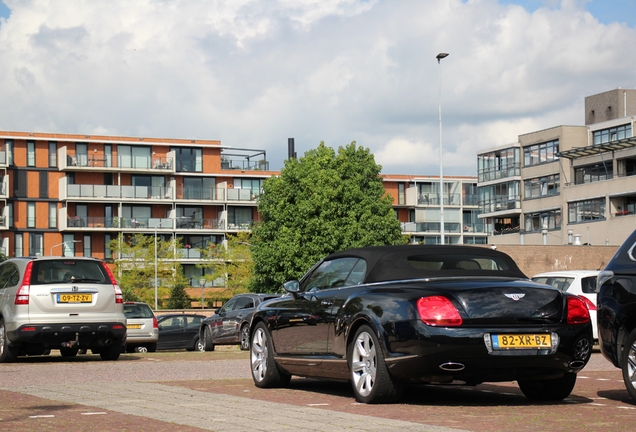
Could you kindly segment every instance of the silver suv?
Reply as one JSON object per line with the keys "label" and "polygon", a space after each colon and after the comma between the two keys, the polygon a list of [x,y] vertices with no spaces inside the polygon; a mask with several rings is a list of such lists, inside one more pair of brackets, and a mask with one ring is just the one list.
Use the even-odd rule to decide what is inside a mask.
{"label": "silver suv", "polygon": [[111,271],[102,261],[93,258],[73,257],[21,257],[8,259],[0,264],[0,362],[15,361],[19,355],[40,355],[52,349],[59,349],[62,356],[69,357],[77,355],[78,351],[89,349],[94,353],[99,353],[103,360],[117,360],[126,341],[126,320],[123,310],[123,295]]}

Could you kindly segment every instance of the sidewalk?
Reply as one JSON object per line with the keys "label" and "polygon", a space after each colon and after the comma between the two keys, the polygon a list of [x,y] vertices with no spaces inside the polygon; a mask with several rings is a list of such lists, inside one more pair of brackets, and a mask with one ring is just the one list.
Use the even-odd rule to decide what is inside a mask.
{"label": "sidewalk", "polygon": [[195,427],[205,430],[222,432],[275,431],[384,431],[388,430],[450,432],[458,430],[410,422],[406,422],[319,409],[256,400],[227,395],[204,392],[178,387],[146,382],[123,381],[82,384],[6,387],[0,389],[26,394],[52,400],[95,407],[119,413],[139,416],[180,425]]}

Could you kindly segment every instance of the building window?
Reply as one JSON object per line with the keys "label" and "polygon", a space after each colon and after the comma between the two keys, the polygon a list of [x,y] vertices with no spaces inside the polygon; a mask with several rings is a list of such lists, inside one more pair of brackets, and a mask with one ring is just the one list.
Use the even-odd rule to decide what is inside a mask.
{"label": "building window", "polygon": [[117,150],[119,167],[126,168],[135,168],[146,169],[151,167],[151,148],[146,146],[138,146],[118,145]]}
{"label": "building window", "polygon": [[569,203],[569,223],[573,223],[594,221],[605,220],[606,201],[604,197],[596,199],[587,200]]}
{"label": "building window", "polygon": [[399,182],[398,185],[398,205],[405,205],[405,183],[403,182]]}
{"label": "building window", "polygon": [[57,228],[57,203],[49,203],[49,228]]}
{"label": "building window", "polygon": [[92,249],[91,236],[89,235],[84,235],[83,240],[83,255],[86,257],[91,257],[92,255]]}
{"label": "building window", "polygon": [[74,238],[74,234],[64,234],[63,239],[63,243],[61,246],[63,251],[62,256],[75,256],[75,245],[76,243]]}
{"label": "building window", "polygon": [[9,203],[7,204],[8,210],[8,216],[9,220],[8,221],[8,225],[6,225],[10,228],[13,228],[14,226],[14,217],[13,210],[14,208],[13,203]]}
{"label": "building window", "polygon": [[555,161],[559,159],[557,155],[559,148],[559,139],[551,141],[524,147],[524,164],[526,167]]}
{"label": "building window", "polygon": [[531,213],[524,214],[525,232],[540,232],[544,229],[553,230],[557,230],[561,228],[561,210],[558,209],[541,212]]}
{"label": "building window", "polygon": [[520,176],[520,149],[515,147],[481,154],[478,155],[478,182],[484,182],[509,177]]}
{"label": "building window", "polygon": [[607,143],[614,141],[632,137],[632,128],[631,123],[625,125],[599,130],[593,132],[593,137],[594,145],[597,145]]}
{"label": "building window", "polygon": [[16,257],[20,257],[24,256],[24,253],[23,234],[16,233],[15,236],[15,255]]}
{"label": "building window", "polygon": [[580,167],[575,167],[575,184],[582,184],[612,179],[613,167],[613,162],[606,162],[597,164]]}
{"label": "building window", "polygon": [[6,162],[8,166],[13,166],[14,162],[13,154],[14,148],[14,144],[13,140],[5,140],[5,146],[7,154],[6,155]]}
{"label": "building window", "polygon": [[176,155],[176,172],[202,172],[202,149],[198,148],[180,148],[171,148],[171,151],[174,151]]}
{"label": "building window", "polygon": [[104,144],[104,149],[105,167],[112,167],[112,145],[108,144]]}
{"label": "building window", "polygon": [[35,142],[33,141],[27,141],[27,166],[32,167],[34,167],[36,163],[35,152]]}
{"label": "building window", "polygon": [[111,241],[111,235],[109,234],[105,234],[104,237],[104,258],[107,262],[108,260],[112,261],[112,253],[110,245]]}
{"label": "building window", "polygon": [[524,199],[531,199],[541,197],[559,195],[560,191],[560,174],[556,174],[527,180],[524,181],[525,192]]}
{"label": "building window", "polygon": [[53,141],[48,142],[49,152],[49,167],[57,167],[57,142]]}
{"label": "building window", "polygon": [[35,228],[36,223],[35,208],[35,203],[33,202],[28,202],[27,205],[27,227],[30,228]]}
{"label": "building window", "polygon": [[43,234],[29,233],[29,240],[30,241],[29,248],[29,254],[32,256],[43,256]]}

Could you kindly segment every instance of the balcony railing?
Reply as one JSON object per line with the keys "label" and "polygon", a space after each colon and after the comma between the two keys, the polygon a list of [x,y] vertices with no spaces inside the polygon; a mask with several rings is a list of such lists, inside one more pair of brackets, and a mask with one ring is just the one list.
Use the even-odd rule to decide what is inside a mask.
{"label": "balcony railing", "polygon": [[92,168],[109,168],[153,170],[174,171],[173,158],[162,158],[151,156],[120,156],[114,157],[96,156],[80,154],[79,155],[67,154],[67,167]]}
{"label": "balcony railing", "polygon": [[[438,193],[419,193],[418,196],[418,205],[425,205],[440,206],[440,197]],[[461,203],[461,194],[446,194],[444,197],[444,206],[459,206]]]}
{"label": "balcony railing", "polygon": [[478,183],[486,182],[506,178],[520,176],[521,165],[520,163],[516,163],[500,167],[494,167],[483,169],[478,172]]}
{"label": "balcony railing", "polygon": [[512,197],[503,197],[479,202],[480,212],[483,213],[488,213],[507,210],[520,209],[521,207],[521,201],[519,195]]}
{"label": "balcony railing", "polygon": [[67,187],[67,198],[103,199],[172,199],[173,188],[169,187],[157,186],[107,185],[76,184],[69,184]]}
{"label": "balcony railing", "polygon": [[[437,222],[431,222],[421,223],[410,222],[406,223],[402,223],[402,232],[411,233],[429,233],[427,232],[439,233],[440,231],[441,223]],[[462,225],[459,223],[448,223],[444,222],[444,228],[445,232],[456,233],[462,233]]]}
{"label": "balcony railing", "polygon": [[108,218],[104,217],[81,217],[76,216],[67,218],[67,228],[84,228],[140,230],[140,231],[147,230],[154,231],[156,227],[159,230],[223,230],[225,226],[225,221],[220,219],[206,218],[199,219],[190,217],[166,218],[135,218],[113,217]]}

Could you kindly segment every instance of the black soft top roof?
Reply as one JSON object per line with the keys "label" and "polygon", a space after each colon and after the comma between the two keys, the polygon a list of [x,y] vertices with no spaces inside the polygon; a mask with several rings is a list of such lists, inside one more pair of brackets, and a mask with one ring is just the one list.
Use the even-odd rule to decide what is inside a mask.
{"label": "black soft top roof", "polygon": [[342,257],[357,257],[363,259],[367,262],[367,269],[364,279],[365,283],[410,279],[441,277],[465,276],[527,278],[512,259],[505,253],[484,247],[459,245],[401,245],[399,246],[378,246],[352,249],[334,253],[324,259],[329,260]]}

